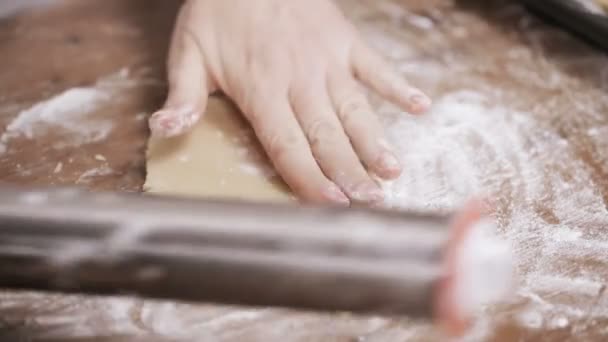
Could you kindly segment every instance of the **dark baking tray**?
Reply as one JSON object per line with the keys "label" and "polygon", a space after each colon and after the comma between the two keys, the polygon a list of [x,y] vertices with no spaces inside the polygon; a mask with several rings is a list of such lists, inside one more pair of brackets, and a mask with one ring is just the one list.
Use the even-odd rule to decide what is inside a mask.
{"label": "dark baking tray", "polygon": [[585,39],[591,43],[603,49],[608,51],[608,15],[597,14],[589,11],[577,1],[571,0],[521,0],[528,8],[558,25]]}

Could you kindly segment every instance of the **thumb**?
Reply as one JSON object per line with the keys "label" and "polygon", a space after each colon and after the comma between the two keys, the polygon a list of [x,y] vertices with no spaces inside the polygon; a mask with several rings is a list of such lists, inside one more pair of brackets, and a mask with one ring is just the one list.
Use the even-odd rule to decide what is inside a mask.
{"label": "thumb", "polygon": [[206,109],[209,93],[209,81],[202,53],[196,40],[196,36],[181,24],[188,9],[184,8],[178,20],[171,47],[168,65],[169,95],[162,109],[151,116],[149,123],[152,134],[163,137],[170,137],[179,135],[191,129],[198,121]]}

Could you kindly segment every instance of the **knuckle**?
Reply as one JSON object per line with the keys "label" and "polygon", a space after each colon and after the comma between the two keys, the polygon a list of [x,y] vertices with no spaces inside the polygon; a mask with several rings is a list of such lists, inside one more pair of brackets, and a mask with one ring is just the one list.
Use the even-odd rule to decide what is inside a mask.
{"label": "knuckle", "polygon": [[339,108],[338,114],[342,122],[346,125],[359,118],[363,115],[363,113],[368,111],[366,103],[361,97],[356,96],[350,97],[346,100],[342,102]]}
{"label": "knuckle", "polygon": [[268,142],[265,144],[266,150],[270,157],[274,160],[280,160],[293,153],[297,153],[297,152],[301,146],[301,140],[299,134],[294,131],[289,132],[277,132],[269,133],[264,141]]}
{"label": "knuckle", "polygon": [[340,137],[340,130],[341,128],[327,120],[322,118],[312,120],[307,129],[307,135],[309,139],[310,144],[312,149],[317,149],[326,144],[332,144],[338,141]]}

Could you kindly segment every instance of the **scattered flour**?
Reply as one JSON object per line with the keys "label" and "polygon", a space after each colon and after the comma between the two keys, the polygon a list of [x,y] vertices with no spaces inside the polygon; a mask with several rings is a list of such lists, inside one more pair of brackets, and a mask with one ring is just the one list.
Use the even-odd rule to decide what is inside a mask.
{"label": "scattered flour", "polygon": [[149,115],[148,113],[142,112],[143,113],[139,113],[134,116],[135,121],[143,121],[147,119]]}
{"label": "scattered flour", "polygon": [[[406,169],[397,181],[383,183],[388,206],[395,208],[416,208],[429,211],[451,211],[458,208],[470,197],[480,194],[488,195],[491,200],[498,202],[509,213],[498,215],[501,235],[512,244],[520,277],[518,297],[526,299],[525,309],[521,311],[520,323],[530,328],[554,327],[571,324],[573,319],[582,319],[588,312],[580,309],[581,303],[595,304],[604,286],[604,274],[594,272],[593,266],[583,261],[591,257],[595,260],[608,260],[608,232],[603,231],[608,223],[608,214],[599,194],[595,192],[591,177],[584,165],[572,152],[567,141],[534,121],[533,116],[496,103],[504,103],[491,92],[463,90],[446,94],[438,99],[430,115],[419,118],[408,116],[387,106],[383,111],[391,141],[396,147]],[[608,317],[608,310],[600,308],[592,313],[593,317]],[[479,341],[489,328],[480,330],[479,335],[471,336],[472,341]],[[566,169],[561,162],[569,159],[570,168]]]}
{"label": "scattered flour", "polygon": [[98,154],[94,156],[94,159],[98,161],[105,162],[107,161],[106,157],[104,155]]}
{"label": "scattered flour", "polygon": [[[463,90],[445,94],[438,98],[431,114],[425,117],[411,117],[387,105],[381,109],[391,139],[406,166],[406,172],[396,181],[383,184],[389,206],[395,208],[412,208],[431,211],[452,211],[473,195],[486,194],[509,213],[497,214],[500,235],[512,245],[519,277],[516,301],[521,304],[515,311],[505,314],[516,317],[517,323],[528,329],[562,329],[586,322],[590,319],[608,317],[607,305],[597,305],[599,296],[604,290],[603,274],[594,271],[593,266],[579,262],[591,257],[601,262],[608,260],[608,234],[602,229],[608,221],[608,215],[599,195],[593,189],[591,178],[581,161],[577,161],[566,141],[534,120],[532,115],[497,103],[503,103],[494,92]],[[141,306],[140,322],[146,331],[165,336],[181,336],[213,339],[259,322],[264,336],[269,336],[267,324],[297,324],[299,333],[305,331],[306,319],[313,321],[320,318],[268,319],[274,310],[235,311],[225,308],[206,309],[174,303],[158,303],[145,301]],[[491,314],[483,314],[465,341],[484,341],[497,322]],[[420,326],[404,324],[394,328],[399,337],[410,336],[416,340],[430,331]],[[348,331],[361,331],[373,320],[358,320],[357,327],[348,325],[348,320],[339,319],[334,322]],[[115,303],[116,312],[105,319],[113,319],[130,314],[135,304],[126,305]],[[80,181],[112,171],[108,169],[94,169],[82,175]],[[574,160],[573,169],[562,169],[562,159]],[[210,316],[213,310],[226,310],[217,317]],[[391,333],[391,328],[383,329],[377,336]],[[118,331],[119,326],[112,326],[110,331]],[[588,227],[599,227],[591,233]],[[240,149],[240,156],[249,154]]]}
{"label": "scattered flour", "polygon": [[55,175],[56,174],[60,173],[63,169],[63,163],[61,162],[59,162],[56,166],[54,170]]}
{"label": "scattered flour", "polygon": [[225,308],[218,308],[214,310],[205,311],[189,305],[183,305],[176,303],[150,303],[151,305],[146,304],[142,307],[141,314],[141,320],[156,334],[173,338],[185,338],[189,340],[195,339],[200,341],[209,340],[218,340],[214,333],[224,330],[228,327],[237,327],[241,324],[257,320],[267,316],[270,311],[266,309],[256,310],[249,310],[245,309],[236,311]]}
{"label": "scattered flour", "polygon": [[378,9],[389,18],[394,24],[398,24],[402,22],[406,22],[410,25],[423,30],[430,30],[435,26],[433,22],[430,18],[407,11],[403,6],[396,3],[390,2],[378,2],[376,5]]}
{"label": "scattered flour", "polygon": [[16,14],[20,11],[36,7],[47,5],[55,0],[20,0],[18,1],[4,1],[0,2],[0,19]]}
{"label": "scattered flour", "polygon": [[92,179],[96,177],[105,176],[113,174],[115,172],[113,169],[106,165],[105,165],[98,168],[91,169],[85,172],[77,179],[76,184],[86,184]]}
{"label": "scattered flour", "polygon": [[13,121],[8,124],[5,131],[0,137],[0,154],[8,153],[11,140],[18,138],[34,139],[60,130],[62,139],[54,146],[59,148],[73,146],[102,141],[109,135],[113,128],[112,120],[95,117],[96,111],[116,100],[116,96],[123,90],[134,84],[129,78],[128,70],[124,69],[117,73],[101,79],[94,86],[88,87],[71,88],[49,99],[34,105],[18,114]]}
{"label": "scattered flour", "polygon": [[266,179],[271,179],[279,176],[278,175],[273,167],[268,162],[263,155],[258,151],[249,143],[250,139],[242,139],[246,136],[242,136],[233,142],[236,146],[236,150],[235,150],[237,158],[241,161],[239,165],[240,171],[248,175],[262,177]]}
{"label": "scattered flour", "polygon": [[253,162],[244,162],[239,165],[241,171],[249,175],[262,177],[266,179],[270,179],[276,177],[277,177],[276,171],[271,167],[270,167],[265,164]]}
{"label": "scattered flour", "polygon": [[181,163],[186,163],[190,162],[191,158],[190,155],[186,154],[185,154],[178,156],[178,161]]}
{"label": "scattered flour", "polygon": [[539,329],[543,327],[544,321],[543,317],[540,312],[534,311],[526,311],[519,315],[519,323],[529,328],[534,329]]}

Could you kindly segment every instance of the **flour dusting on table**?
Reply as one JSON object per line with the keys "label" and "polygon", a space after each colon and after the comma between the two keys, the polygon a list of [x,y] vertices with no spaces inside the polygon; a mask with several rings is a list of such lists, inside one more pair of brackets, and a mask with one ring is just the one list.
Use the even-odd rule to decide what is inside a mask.
{"label": "flour dusting on table", "polygon": [[98,142],[106,139],[114,127],[111,120],[94,116],[97,110],[108,104],[115,102],[120,92],[133,85],[126,68],[117,73],[100,79],[93,86],[72,88],[50,98],[20,112],[7,126],[5,131],[0,137],[0,155],[10,151],[9,147],[12,140],[18,138],[35,139],[50,134],[61,133],[61,138],[54,146],[60,148]]}
{"label": "flour dusting on table", "polygon": [[[396,181],[383,183],[388,206],[431,211],[450,211],[458,208],[471,196],[484,194],[510,212],[510,219],[500,222],[502,235],[511,242],[515,251],[521,277],[518,301],[528,302],[520,315],[520,323],[530,328],[538,329],[549,325],[566,327],[574,320],[597,317],[608,317],[608,308],[599,306],[592,312],[579,309],[582,300],[592,308],[601,297],[605,279],[583,263],[575,263],[586,256],[599,260],[608,260],[608,232],[604,231],[608,217],[600,195],[594,191],[591,176],[570,149],[569,143],[557,134],[535,122],[532,115],[495,104],[504,102],[482,92],[463,90],[446,94],[438,99],[431,114],[422,118],[407,117],[404,113],[385,110],[388,132],[406,168],[403,176]],[[573,162],[574,168],[564,169],[561,162],[564,158]],[[541,323],[536,317],[542,317]]]}

